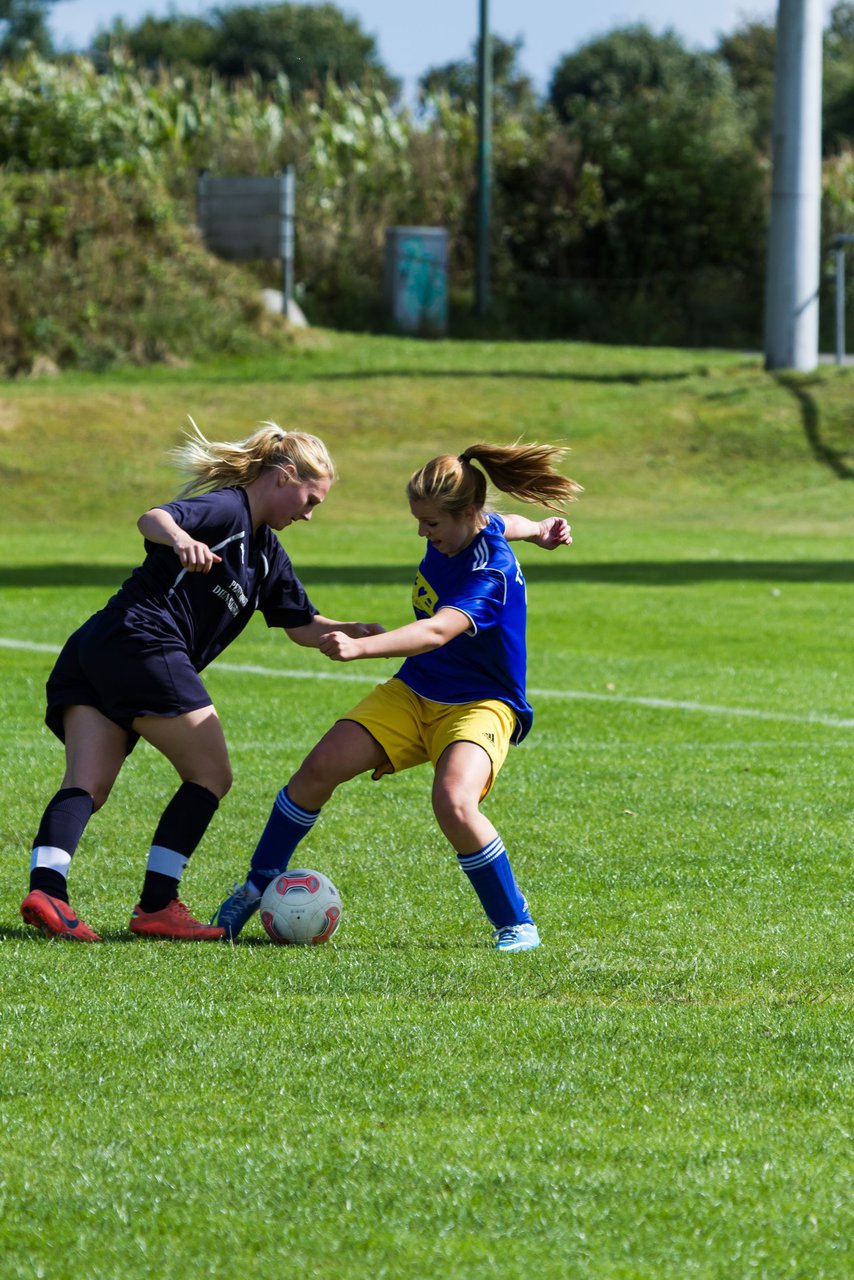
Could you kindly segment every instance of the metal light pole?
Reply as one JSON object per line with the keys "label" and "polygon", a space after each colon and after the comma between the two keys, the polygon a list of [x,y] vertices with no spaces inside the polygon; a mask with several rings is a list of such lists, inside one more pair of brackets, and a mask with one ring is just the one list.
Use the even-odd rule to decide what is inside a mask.
{"label": "metal light pole", "polygon": [[813,370],[818,362],[818,298],[820,266],[822,55],[822,0],[779,0],[776,36],[772,197],[765,295],[765,363],[767,369]]}
{"label": "metal light pole", "polygon": [[480,30],[478,46],[478,167],[476,294],[476,308],[478,316],[486,316],[489,305],[489,258],[490,236],[492,140],[492,51],[489,24],[488,0],[480,0]]}

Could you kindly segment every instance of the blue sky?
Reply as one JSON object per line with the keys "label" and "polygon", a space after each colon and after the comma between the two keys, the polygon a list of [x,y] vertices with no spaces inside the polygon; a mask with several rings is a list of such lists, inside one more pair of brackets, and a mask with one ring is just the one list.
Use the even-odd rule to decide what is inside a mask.
{"label": "blue sky", "polygon": [[[713,48],[719,34],[733,30],[745,17],[772,18],[776,13],[776,0],[647,0],[598,0],[594,3],[577,3],[572,0],[490,0],[490,29],[508,39],[524,38],[521,64],[540,91],[544,91],[558,58],[595,36],[632,22],[646,22],[656,33],[672,27],[690,46]],[[343,0],[337,5],[346,15],[358,18],[363,29],[376,38],[382,60],[411,90],[425,69],[467,56],[478,31],[479,0]],[[133,27],[146,13],[200,15],[219,5],[226,8],[231,0],[57,0],[51,12],[51,31],[59,48],[84,48],[99,28],[109,26],[118,15]],[[829,12],[832,0],[822,1],[823,12]],[[250,5],[256,0],[239,0]]]}

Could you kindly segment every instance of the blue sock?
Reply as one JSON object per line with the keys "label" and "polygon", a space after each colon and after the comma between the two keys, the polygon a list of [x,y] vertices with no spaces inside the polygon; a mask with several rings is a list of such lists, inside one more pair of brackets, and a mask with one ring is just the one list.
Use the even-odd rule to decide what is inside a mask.
{"label": "blue sock", "polygon": [[262,893],[273,878],[285,870],[299,842],[313,826],[321,811],[307,811],[294,804],[290,799],[285,786],[277,795],[270,816],[251,860],[248,881]]}
{"label": "blue sock", "polygon": [[489,920],[495,928],[521,923],[533,923],[526,900],[517,886],[501,836],[497,836],[481,850],[469,855],[457,855],[459,864],[471,882]]}

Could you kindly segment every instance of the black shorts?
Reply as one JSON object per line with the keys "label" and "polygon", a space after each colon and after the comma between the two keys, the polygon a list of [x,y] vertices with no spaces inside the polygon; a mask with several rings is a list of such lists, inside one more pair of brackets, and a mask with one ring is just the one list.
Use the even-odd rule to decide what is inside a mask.
{"label": "black shorts", "polygon": [[213,703],[181,642],[148,631],[136,624],[121,611],[107,609],[93,616],[67,640],[46,683],[47,704],[45,724],[64,742],[63,716],[65,708],[75,705],[92,706],[128,732],[130,751],[139,737],[130,727],[135,717],[148,715],[173,717]]}

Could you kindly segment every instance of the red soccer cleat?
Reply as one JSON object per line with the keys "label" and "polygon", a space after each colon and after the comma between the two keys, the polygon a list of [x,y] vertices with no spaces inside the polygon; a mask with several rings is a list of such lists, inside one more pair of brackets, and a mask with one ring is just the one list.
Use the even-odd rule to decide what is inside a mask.
{"label": "red soccer cleat", "polygon": [[130,929],[132,933],[142,936],[164,939],[185,940],[219,940],[225,937],[226,930],[222,927],[207,925],[192,916],[185,904],[174,898],[166,907],[154,912],[144,912],[138,903],[134,909],[130,923]]}
{"label": "red soccer cleat", "polygon": [[101,942],[101,937],[82,921],[65,901],[55,898],[40,890],[34,890],[28,894],[21,905],[21,913],[25,922],[38,930],[46,937],[59,938],[83,942]]}

